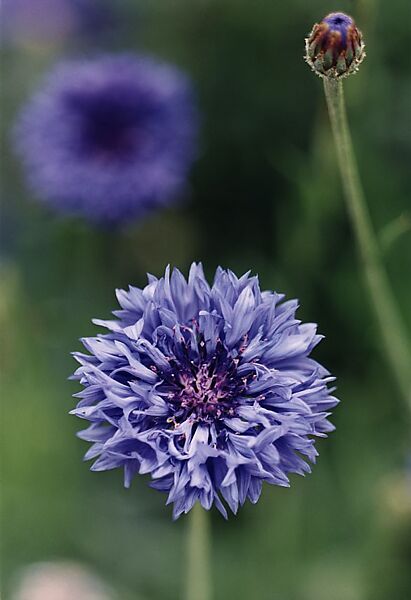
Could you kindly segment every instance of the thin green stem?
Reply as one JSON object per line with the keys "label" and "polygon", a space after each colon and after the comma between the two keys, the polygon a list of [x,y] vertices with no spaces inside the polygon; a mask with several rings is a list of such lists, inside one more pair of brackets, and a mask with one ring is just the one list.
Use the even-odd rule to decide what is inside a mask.
{"label": "thin green stem", "polygon": [[210,531],[209,516],[206,510],[203,509],[199,503],[196,503],[190,512],[188,517],[187,544],[187,568],[186,591],[185,600],[211,600],[210,557]]}
{"label": "thin green stem", "polygon": [[351,139],[345,108],[342,80],[324,79],[324,86],[340,171],[349,214],[358,243],[364,275],[377,318],[386,353],[401,392],[408,407],[411,411],[411,352],[405,326],[402,321],[382,260],[380,248],[372,224],[363,193]]}

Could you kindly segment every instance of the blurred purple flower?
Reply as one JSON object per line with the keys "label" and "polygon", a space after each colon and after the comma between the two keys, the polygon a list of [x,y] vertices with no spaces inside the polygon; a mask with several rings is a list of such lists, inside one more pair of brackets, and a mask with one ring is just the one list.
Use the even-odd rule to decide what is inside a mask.
{"label": "blurred purple flower", "polygon": [[127,488],[136,473],[152,475],[152,487],[168,492],[168,503],[174,503],[174,518],[190,510],[197,500],[208,510],[213,504],[227,517],[224,500],[234,513],[248,499],[257,503],[263,482],[289,487],[288,473],[303,474],[311,470],[303,457],[315,463],[316,455],[313,436],[322,437],[334,429],[327,418],[337,401],[328,385],[334,378],[309,355],[321,339],[313,323],[303,324],[294,317],[298,304],[296,300],[284,301],[284,295],[269,291],[261,292],[257,278],[246,274],[238,279],[233,272],[218,268],[211,288],[205,279],[201,265],[192,264],[187,282],[177,268],[160,279],[151,276],[145,289],[134,288],[116,291],[121,309],[114,312],[116,320],[93,322],[108,329],[109,333],[81,340],[90,354],[73,353],[80,365],[73,376],[85,388],[75,396],[81,399],[72,413],[92,423],[79,437],[93,444],[84,458],[96,460],[91,468],[96,472],[123,466]]}
{"label": "blurred purple flower", "polygon": [[14,41],[26,43],[31,41],[58,40],[70,35],[77,26],[77,18],[72,6],[68,0],[3,0],[2,9],[2,41]]}
{"label": "blurred purple flower", "polygon": [[40,198],[61,212],[84,216],[92,221],[110,223],[123,222],[133,218],[139,218],[155,208],[169,204],[184,189],[188,171],[194,156],[197,125],[192,90],[187,77],[176,68],[147,57],[128,54],[62,63],[51,72],[41,89],[22,112],[15,130],[16,149],[23,161],[29,182]]}
{"label": "blurred purple flower", "polygon": [[107,0],[3,0],[1,9],[2,25],[2,42],[23,44],[32,43],[56,42],[65,40],[71,36],[83,32],[89,32],[94,35],[110,27],[114,17]]}

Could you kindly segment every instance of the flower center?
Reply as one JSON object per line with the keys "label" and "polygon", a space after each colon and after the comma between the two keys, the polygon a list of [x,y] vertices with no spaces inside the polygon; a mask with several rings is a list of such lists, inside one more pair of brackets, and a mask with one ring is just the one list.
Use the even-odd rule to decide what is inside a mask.
{"label": "flower center", "polygon": [[177,374],[168,395],[170,403],[176,409],[171,420],[178,424],[189,418],[199,421],[210,422],[234,415],[238,398],[245,389],[245,381],[237,377],[235,361],[230,360],[223,370],[207,363],[192,364],[190,370],[183,370]]}
{"label": "flower center", "polygon": [[137,130],[141,121],[141,112],[136,105],[135,97],[126,90],[99,90],[80,93],[73,93],[67,96],[67,101],[72,110],[74,110],[80,120],[79,132],[80,136],[79,142],[85,153],[94,157],[116,159],[121,160],[135,150],[138,140]]}

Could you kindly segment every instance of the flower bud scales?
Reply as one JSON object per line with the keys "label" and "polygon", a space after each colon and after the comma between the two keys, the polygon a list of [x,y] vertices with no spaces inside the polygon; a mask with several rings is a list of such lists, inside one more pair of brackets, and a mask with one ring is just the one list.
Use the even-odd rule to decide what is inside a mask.
{"label": "flower bud scales", "polygon": [[329,78],[342,78],[356,72],[365,57],[365,46],[362,38],[362,34],[356,26],[351,16],[337,12],[328,14],[320,23],[315,24],[310,34],[306,39],[306,52],[305,59],[315,73],[322,77]]}

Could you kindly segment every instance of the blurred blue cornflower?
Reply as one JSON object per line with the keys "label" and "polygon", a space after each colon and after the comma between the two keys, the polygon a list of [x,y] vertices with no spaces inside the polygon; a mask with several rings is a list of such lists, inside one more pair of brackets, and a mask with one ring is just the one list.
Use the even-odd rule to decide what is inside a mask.
{"label": "blurred blue cornflower", "polygon": [[61,212],[85,216],[88,220],[110,224],[141,217],[156,208],[169,204],[184,189],[189,168],[194,158],[197,120],[191,85],[186,76],[176,68],[145,56],[123,54],[119,55],[105,55],[95,59],[64,62],[51,72],[40,90],[23,110],[15,128],[15,146],[23,161],[29,182],[39,198]]}
{"label": "blurred blue cornflower", "polygon": [[62,43],[83,33],[94,37],[111,28],[115,19],[109,0],[2,0],[1,13],[1,34],[3,44],[34,45],[41,45],[49,43]]}
{"label": "blurred blue cornflower", "polygon": [[89,353],[73,353],[80,365],[73,377],[85,388],[75,396],[81,399],[72,413],[92,423],[79,434],[80,438],[93,443],[84,458],[96,460],[91,468],[96,472],[123,466],[127,488],[136,473],[152,475],[152,487],[168,492],[168,503],[174,503],[173,518],[189,511],[197,500],[207,510],[214,504],[226,518],[227,513],[223,500],[235,514],[246,499],[257,503],[263,482],[289,487],[288,473],[303,474],[311,470],[304,457],[314,463],[317,456],[313,436],[322,437],[334,429],[327,418],[337,401],[328,385],[334,378],[309,355],[321,339],[312,323],[303,324],[294,317],[299,302],[270,291],[261,292],[257,278],[246,274],[239,278],[232,272],[218,268],[212,287],[206,282],[201,265],[192,264],[187,282],[179,270],[167,271],[161,279],[148,275],[149,284],[143,289],[116,290],[121,309],[114,312],[116,320],[93,322],[108,329],[109,333],[81,340]]}

